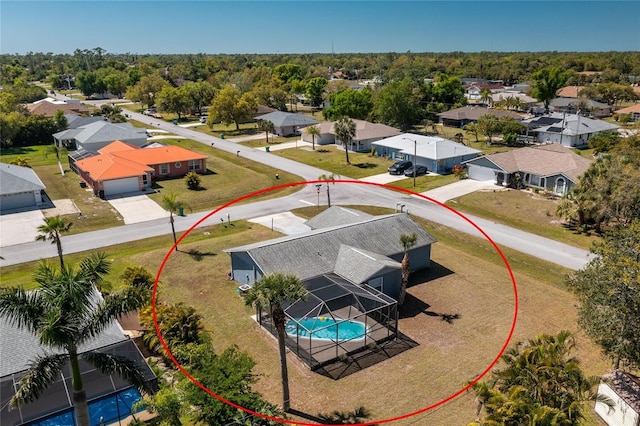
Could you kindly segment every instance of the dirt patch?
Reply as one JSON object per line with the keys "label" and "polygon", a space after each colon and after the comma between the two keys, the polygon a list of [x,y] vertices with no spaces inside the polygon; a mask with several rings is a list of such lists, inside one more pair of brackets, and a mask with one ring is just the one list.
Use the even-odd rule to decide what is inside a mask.
{"label": "dirt patch", "polygon": [[44,217],[52,217],[60,215],[81,214],[81,211],[71,199],[62,199],[58,200],[52,200],[51,202],[53,206],[42,210]]}

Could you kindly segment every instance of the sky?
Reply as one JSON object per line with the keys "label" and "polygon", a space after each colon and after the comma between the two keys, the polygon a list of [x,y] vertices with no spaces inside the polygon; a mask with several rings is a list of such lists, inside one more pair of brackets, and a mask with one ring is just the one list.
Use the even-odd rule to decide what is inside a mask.
{"label": "sky", "polygon": [[286,1],[202,0],[198,1],[154,0],[87,0],[65,1],[0,0],[0,53],[6,54],[34,52],[71,53],[77,49],[103,48],[108,53],[135,53],[139,54],[182,53],[228,54],[245,53],[334,53],[489,51],[512,52],[535,51],[640,51],[640,0],[594,1],[575,0],[567,1],[521,0],[499,1],[418,0],[410,1]]}

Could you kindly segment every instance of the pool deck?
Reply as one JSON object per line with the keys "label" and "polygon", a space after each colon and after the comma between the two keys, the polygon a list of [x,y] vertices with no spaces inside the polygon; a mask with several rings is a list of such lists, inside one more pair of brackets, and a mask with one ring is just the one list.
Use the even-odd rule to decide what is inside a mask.
{"label": "pool deck", "polygon": [[[373,347],[378,343],[395,337],[393,329],[378,322],[369,316],[359,312],[352,307],[347,307],[332,311],[335,317],[364,323],[369,331],[363,339],[337,342],[325,339],[314,339],[307,337],[294,337],[287,335],[286,343],[289,350],[313,370],[342,357],[351,354]],[[275,336],[276,332],[268,316],[262,316],[262,327]]]}

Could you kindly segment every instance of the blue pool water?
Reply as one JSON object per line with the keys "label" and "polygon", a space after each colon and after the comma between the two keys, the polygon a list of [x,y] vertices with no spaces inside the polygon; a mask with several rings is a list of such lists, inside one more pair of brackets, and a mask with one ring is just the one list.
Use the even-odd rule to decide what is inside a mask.
{"label": "blue pool water", "polygon": [[[129,416],[135,412],[132,408],[133,404],[142,398],[141,394],[135,389],[128,389],[115,395],[112,395],[89,403],[90,425],[95,426],[116,422]],[[36,422],[30,423],[29,426],[56,426],[67,425],[71,426],[75,425],[75,417],[71,409],[64,412]]]}
{"label": "blue pool water", "polygon": [[309,337],[310,333],[312,338],[319,339],[335,340],[337,332],[338,341],[353,340],[359,340],[364,339],[367,331],[365,326],[362,322],[354,321],[347,321],[337,322],[331,318],[319,317],[314,317],[296,320],[301,325],[297,327],[296,321],[289,320],[286,325],[286,332],[292,336],[296,336],[296,330],[299,337]]}

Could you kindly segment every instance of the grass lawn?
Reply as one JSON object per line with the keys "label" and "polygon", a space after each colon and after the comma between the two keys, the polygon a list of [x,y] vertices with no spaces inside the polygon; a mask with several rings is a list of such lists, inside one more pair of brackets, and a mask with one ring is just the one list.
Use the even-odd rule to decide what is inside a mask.
{"label": "grass lawn", "polygon": [[530,191],[521,191],[509,190],[496,192],[486,191],[472,193],[447,202],[446,204],[461,211],[481,217],[538,235],[569,244],[585,249],[589,249],[593,241],[600,240],[597,236],[578,233],[564,226],[561,220],[555,213],[559,198],[548,198]]}
{"label": "grass lawn", "polygon": [[[207,163],[209,173],[201,175],[202,190],[196,191],[188,190],[183,178],[156,181],[154,185],[157,192],[148,196],[161,205],[163,196],[169,193],[176,192],[180,194],[178,198],[187,202],[193,211],[203,211],[212,210],[227,202],[249,193],[276,185],[299,181],[299,177],[292,174],[221,151],[191,140],[170,138],[161,140],[162,143],[185,147],[208,156]],[[46,158],[43,154],[47,147],[38,146],[9,150],[1,150],[0,161],[8,163],[17,157],[28,157],[33,168],[46,187],[46,192],[51,200],[72,199],[82,214],[67,215],[68,220],[74,223],[69,234],[85,232],[122,225],[122,219],[118,212],[106,201],[94,196],[92,190],[80,188],[79,184],[80,178],[69,169],[65,154],[62,162],[66,174],[62,176],[54,154],[49,154]],[[284,188],[263,195],[250,201],[282,196],[295,192],[300,188]],[[275,180],[275,173],[279,173],[279,180]]]}
{"label": "grass lawn", "polygon": [[357,153],[349,152],[349,159],[351,164],[346,164],[345,152],[334,145],[321,146],[323,147],[316,146],[315,152],[310,147],[296,148],[274,151],[274,155],[279,155],[292,160],[329,171],[340,177],[346,177],[358,179],[382,173],[386,173],[387,169],[394,161],[381,157],[374,156],[368,153]]}
{"label": "grass lawn", "polygon": [[[513,314],[514,294],[506,270],[488,243],[437,225],[429,224],[426,228],[440,240],[433,248],[433,268],[412,278],[407,304],[402,313],[399,329],[420,344],[416,348],[340,380],[335,381],[312,372],[293,356],[289,357],[289,372],[293,408],[311,415],[334,410],[351,410],[362,405],[373,411],[374,419],[386,418],[417,410],[444,398],[460,389],[488,366],[497,355],[508,334]],[[236,283],[226,280],[230,260],[221,252],[225,248],[279,235],[256,224],[245,234],[236,233],[216,239],[204,239],[181,247],[200,253],[200,258],[178,253],[169,260],[161,278],[159,300],[190,303],[202,314],[207,328],[212,334],[215,350],[219,351],[234,343],[247,352],[258,362],[255,370],[259,377],[256,389],[272,402],[279,403],[280,393],[277,342],[250,319],[252,312],[235,292]],[[573,298],[562,286],[566,270],[513,251],[506,251],[519,286],[520,314],[514,337],[515,341],[530,338],[542,332],[555,333],[562,329],[577,330]],[[473,420],[475,413],[474,395],[468,393],[439,409],[421,416],[431,424],[466,424]],[[588,374],[602,374],[609,365],[589,340],[578,334],[578,355]],[[131,262],[158,266],[165,251],[129,256]],[[451,323],[442,320],[443,315],[458,315]],[[389,395],[402,395],[402,398],[389,398]],[[414,420],[397,424],[413,424]]]}
{"label": "grass lawn", "polygon": [[[399,330],[420,344],[415,348],[338,381],[313,373],[293,356],[289,354],[289,373],[293,408],[311,415],[336,410],[351,410],[362,405],[373,412],[373,420],[391,417],[421,409],[454,393],[485,369],[497,355],[508,334],[513,315],[514,295],[510,280],[502,262],[486,241],[419,219],[438,240],[433,249],[431,270],[414,275],[411,279],[407,303],[402,312]],[[235,292],[236,283],[226,279],[230,261],[223,249],[276,237],[280,234],[262,226],[238,220],[230,225],[217,225],[194,231],[168,261],[162,274],[158,297],[160,301],[183,302],[195,307],[204,318],[206,328],[211,332],[215,351],[219,352],[234,343],[247,352],[258,362],[255,371],[260,381],[254,387],[273,403],[281,402],[277,341],[257,326],[250,317],[253,312]],[[577,330],[573,296],[563,288],[565,269],[511,250],[504,250],[517,279],[520,309],[513,341],[531,338],[540,333],[556,333],[562,329]],[[119,276],[127,266],[143,265],[155,274],[170,247],[171,235],[105,248],[114,265],[108,280],[117,285]],[[475,418],[474,396],[466,393],[450,403],[413,419],[393,424],[467,424]],[[577,356],[588,374],[602,374],[610,366],[596,347],[579,332]],[[27,281],[35,263],[2,268],[3,283],[19,284]],[[295,212],[308,218],[319,211],[310,207]],[[389,213],[391,209],[361,208],[373,214]],[[444,315],[458,315],[452,322],[442,321]],[[76,262],[83,254],[67,256],[69,262]]]}

